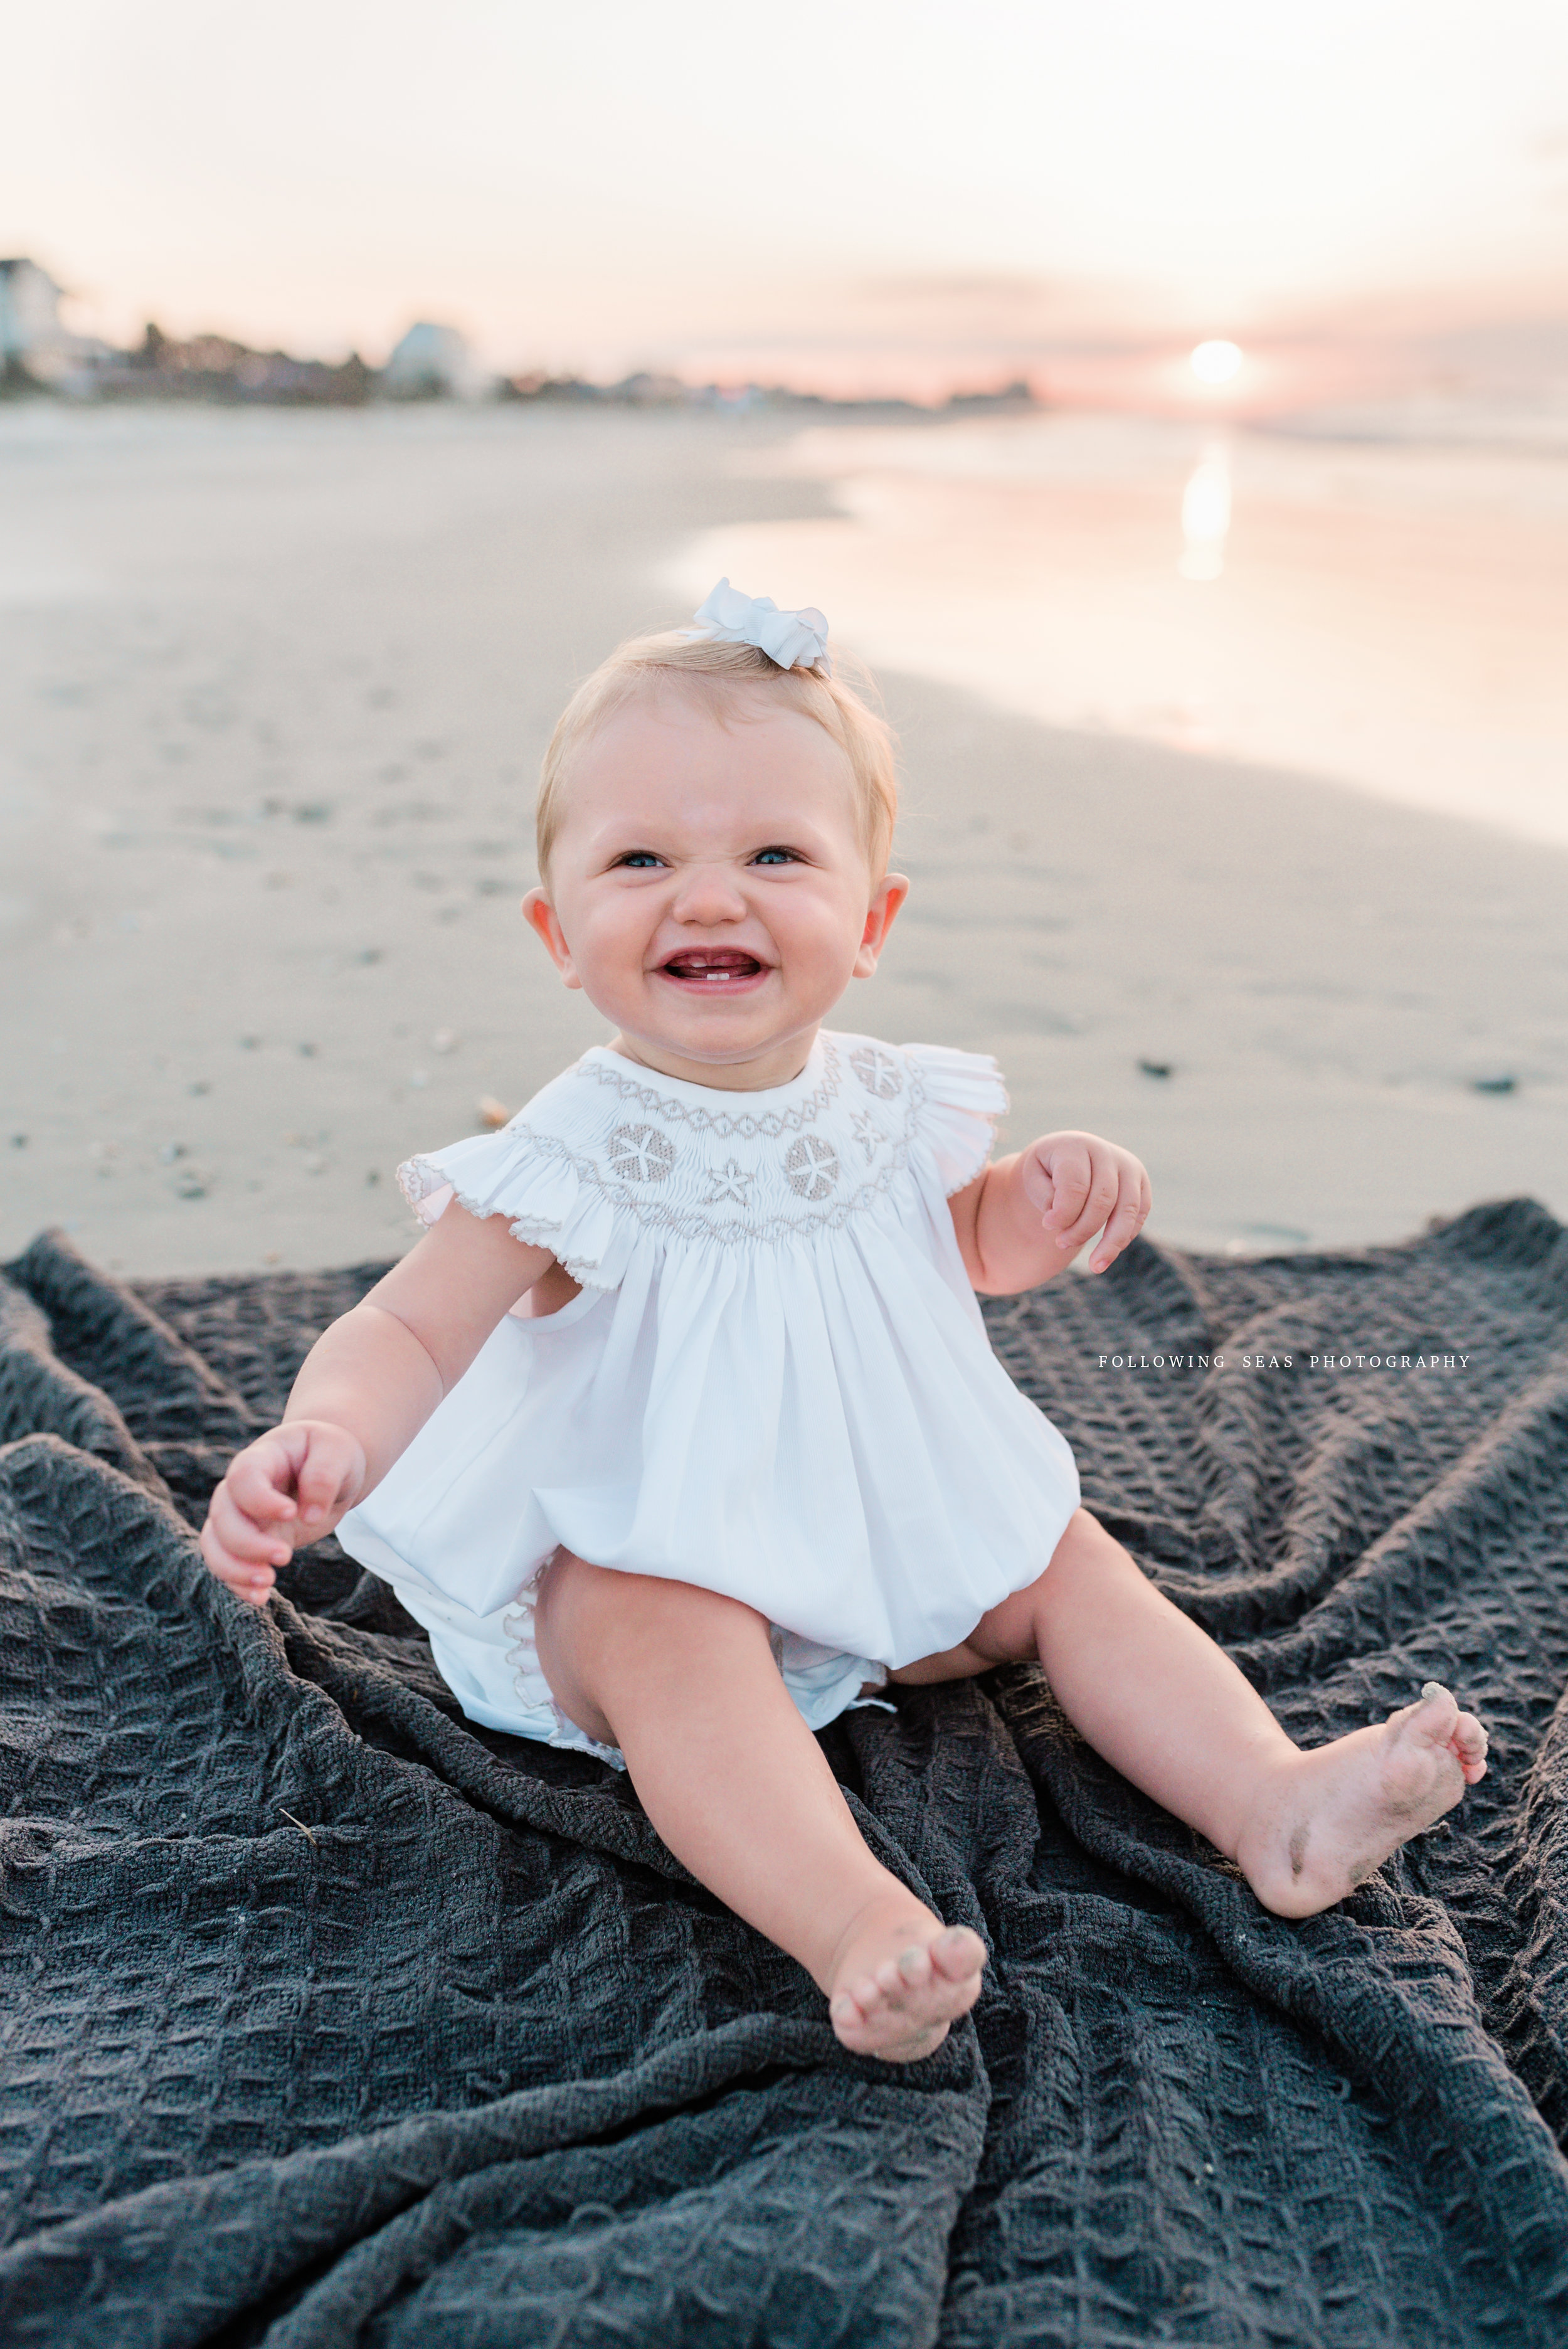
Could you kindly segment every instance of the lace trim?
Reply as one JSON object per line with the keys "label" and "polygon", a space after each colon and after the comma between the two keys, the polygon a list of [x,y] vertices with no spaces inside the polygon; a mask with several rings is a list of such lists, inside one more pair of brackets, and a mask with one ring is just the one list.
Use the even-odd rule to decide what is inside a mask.
{"label": "lace trim", "polygon": [[564,1713],[544,1680],[532,1631],[535,1599],[541,1577],[547,1568],[541,1568],[502,1617],[502,1628],[514,1638],[514,1645],[507,1651],[505,1661],[513,1668],[514,1687],[524,1709],[546,1708],[555,1716],[556,1732],[547,1742],[556,1749],[582,1751],[624,1772],[626,1764],[619,1748],[596,1742]]}
{"label": "lace trim", "polygon": [[[486,1220],[492,1215],[507,1215],[507,1211],[462,1188],[428,1162],[416,1157],[397,1168],[398,1185],[416,1215],[427,1198],[445,1190],[458,1205],[478,1219]],[[561,1237],[566,1227],[562,1220],[524,1215],[509,1220],[511,1235],[525,1244],[548,1249],[571,1277],[588,1288],[614,1287],[597,1278],[602,1269],[601,1259],[582,1257],[561,1247]]]}
{"label": "lace trim", "polygon": [[[504,1207],[488,1208],[476,1194],[464,1191],[430,1159],[418,1155],[398,1164],[396,1178],[407,1204],[417,1211],[430,1196],[445,1189],[468,1211],[482,1218],[490,1214],[505,1214]],[[543,1230],[559,1231],[564,1227],[560,1220],[532,1218]]]}

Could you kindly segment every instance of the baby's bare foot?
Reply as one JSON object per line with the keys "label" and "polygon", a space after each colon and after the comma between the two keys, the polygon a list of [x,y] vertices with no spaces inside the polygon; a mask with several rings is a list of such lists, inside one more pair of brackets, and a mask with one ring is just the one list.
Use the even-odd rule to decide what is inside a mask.
{"label": "baby's bare foot", "polygon": [[1336,1903],[1405,1841],[1429,1826],[1486,1774],[1487,1733],[1440,1683],[1427,1682],[1418,1702],[1391,1714],[1386,1722],[1295,1756],[1271,1787],[1243,1837],[1236,1857],[1262,1905],[1281,1915],[1305,1918]]}
{"label": "baby's bare foot", "polygon": [[838,2038],[849,2049],[892,2062],[913,2062],[932,2053],[946,2036],[953,2021],[967,2012],[978,1996],[986,1951],[978,1935],[965,1928],[944,1928],[942,1920],[903,1894],[875,1902],[859,1913],[842,1937],[832,1965],[828,1988],[830,2018]]}

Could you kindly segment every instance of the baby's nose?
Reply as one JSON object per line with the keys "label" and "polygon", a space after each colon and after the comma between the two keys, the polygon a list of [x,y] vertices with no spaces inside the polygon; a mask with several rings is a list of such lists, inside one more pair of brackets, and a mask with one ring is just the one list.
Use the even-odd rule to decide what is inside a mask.
{"label": "baby's nose", "polygon": [[742,919],[748,912],[746,898],[732,873],[721,866],[692,868],[684,878],[671,908],[676,919],[695,924]]}

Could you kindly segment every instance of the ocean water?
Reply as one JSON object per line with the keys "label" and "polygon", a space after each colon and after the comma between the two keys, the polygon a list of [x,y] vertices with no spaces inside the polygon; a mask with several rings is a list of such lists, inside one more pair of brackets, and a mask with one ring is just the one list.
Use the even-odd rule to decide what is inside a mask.
{"label": "ocean water", "polygon": [[1114,418],[785,434],[777,417],[436,407],[326,415],[205,409],[77,411],[18,404],[0,416],[0,988],[5,1248],[63,1221],[88,1254],[136,1273],[356,1260],[407,1244],[396,1163],[473,1128],[483,1099],[514,1109],[604,1030],[520,921],[537,761],[572,685],[624,634],[688,613],[719,572],[788,603],[814,602],[887,673],[909,780],[899,854],[915,886],[882,968],[837,1023],[995,1053],[1015,1103],[1006,1142],[1070,1125],[1116,1136],[1151,1168],[1159,1238],[1245,1250],[1395,1239],[1477,1199],[1530,1193],[1568,1216],[1568,851],[1561,832],[1563,467],[1519,450],[1313,445],[1249,435],[1213,453],[1202,435]]}
{"label": "ocean water", "polygon": [[1342,438],[1097,415],[1051,414],[913,427],[818,429],[742,462],[822,481],[838,511],[832,519],[756,523],[707,532],[683,548],[668,576],[696,601],[721,573],[749,592],[824,608],[839,636],[876,664],[945,680],[1021,716],[1318,777],[1540,842],[1568,845],[1568,453],[1528,434],[1431,440],[1442,419],[1387,419],[1381,437]]}

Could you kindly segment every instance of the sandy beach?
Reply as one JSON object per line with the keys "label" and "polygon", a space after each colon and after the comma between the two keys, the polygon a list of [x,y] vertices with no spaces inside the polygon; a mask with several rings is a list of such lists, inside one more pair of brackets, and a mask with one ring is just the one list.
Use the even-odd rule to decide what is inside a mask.
{"label": "sandy beach", "polygon": [[[0,412],[0,1091],[6,1253],[56,1222],[96,1261],[134,1274],[340,1263],[393,1253],[414,1236],[392,1180],[399,1157],[475,1127],[482,1097],[513,1107],[603,1030],[556,978],[515,912],[531,879],[532,780],[547,732],[571,685],[621,633],[684,616],[686,583],[727,567],[748,591],[811,598],[873,657],[905,747],[908,796],[898,855],[916,887],[881,976],[841,1008],[839,1024],[995,1051],[1013,1090],[1012,1139],[1051,1126],[1088,1125],[1137,1148],[1154,1175],[1156,1237],[1233,1251],[1391,1240],[1480,1199],[1530,1193],[1568,1216],[1568,844],[1553,834],[1555,719],[1531,675],[1497,691],[1530,711],[1525,751],[1457,674],[1449,609],[1433,619],[1426,657],[1377,692],[1413,706],[1377,740],[1390,775],[1435,712],[1446,748],[1433,807],[1340,761],[1334,728],[1298,717],[1274,618],[1245,727],[1160,732],[1155,622],[1119,671],[1078,611],[1084,669],[1111,680],[1073,703],[1041,688],[1024,648],[917,641],[944,543],[965,547],[960,582],[993,550],[988,595],[1028,604],[1015,495],[958,509],[950,464],[919,531],[888,532],[854,482],[910,464],[846,430],[810,450],[776,419],[449,408],[309,415],[189,410],[77,412],[33,404]],[[1463,779],[1490,750],[1512,797],[1487,822]],[[1561,514],[1537,523],[1543,579],[1562,541]],[[1116,611],[1103,563],[1083,602]],[[911,425],[903,448],[929,452],[943,428]]]}

